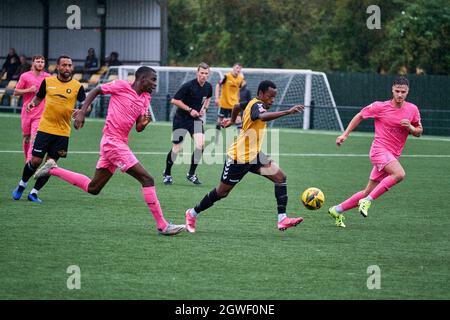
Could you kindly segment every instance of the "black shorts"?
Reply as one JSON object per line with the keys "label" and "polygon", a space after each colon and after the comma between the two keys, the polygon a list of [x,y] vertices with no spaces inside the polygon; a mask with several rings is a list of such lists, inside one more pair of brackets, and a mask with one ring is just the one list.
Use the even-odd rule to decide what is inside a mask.
{"label": "black shorts", "polygon": [[178,119],[176,116],[173,121],[172,143],[177,144],[182,142],[187,133],[189,133],[191,137],[196,133],[204,133],[203,121],[199,119]]}
{"label": "black shorts", "polygon": [[65,158],[67,154],[69,141],[69,137],[50,134],[44,132],[38,131],[34,142],[32,151],[32,155],[43,159],[47,153],[50,158],[57,160],[61,157]]}
{"label": "black shorts", "polygon": [[235,185],[241,181],[245,175],[249,172],[256,174],[260,174],[260,168],[270,163],[272,161],[264,153],[260,152],[257,157],[255,162],[249,163],[240,163],[233,159],[228,156],[224,165],[223,171],[221,177],[221,182],[228,185]]}
{"label": "black shorts", "polygon": [[220,107],[219,106],[218,112],[218,116],[222,118],[231,118],[232,110],[233,109],[227,109]]}

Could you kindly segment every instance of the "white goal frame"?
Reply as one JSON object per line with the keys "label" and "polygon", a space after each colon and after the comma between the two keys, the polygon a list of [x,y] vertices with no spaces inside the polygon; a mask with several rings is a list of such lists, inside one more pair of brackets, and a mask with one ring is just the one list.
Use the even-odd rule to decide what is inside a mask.
{"label": "white goal frame", "polygon": [[[329,96],[340,130],[344,130],[343,126],[327,77],[325,73],[304,69],[275,69],[253,68],[243,68],[241,73],[246,74],[269,74],[291,75],[289,82],[293,79],[295,75],[305,75],[304,101],[298,101],[305,106],[303,117],[303,129],[306,130],[310,129],[311,108],[312,94],[312,78],[314,74],[323,78],[327,92]],[[108,73],[117,75],[119,79],[130,80],[130,73],[134,73],[141,65],[124,65],[111,67]],[[187,72],[183,83],[191,79],[187,77],[188,72],[193,73],[197,71],[197,67],[176,67],[154,66],[148,66],[154,69],[159,73],[174,71]],[[211,67],[211,72],[216,72],[221,79],[227,73],[231,71],[231,68],[215,67]],[[283,104],[284,99],[289,85],[287,85],[278,99],[278,104]],[[162,88],[159,82],[155,92],[157,93],[162,90],[168,93],[168,82],[165,88]],[[213,83],[213,91],[216,83]],[[160,78],[158,77],[158,82]]]}

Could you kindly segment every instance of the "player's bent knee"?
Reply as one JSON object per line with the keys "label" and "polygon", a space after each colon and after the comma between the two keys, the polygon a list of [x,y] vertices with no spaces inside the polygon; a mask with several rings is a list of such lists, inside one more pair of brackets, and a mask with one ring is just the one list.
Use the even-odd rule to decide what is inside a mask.
{"label": "player's bent knee", "polygon": [[275,177],[274,182],[278,184],[285,183],[287,182],[287,177],[284,173],[280,171]]}
{"label": "player's bent knee", "polygon": [[182,149],[182,145],[181,143],[179,144],[174,144],[172,148],[172,152],[176,154],[180,153],[180,152]]}
{"label": "player's bent knee", "polygon": [[150,187],[154,186],[154,180],[152,176],[148,175],[144,175],[141,179],[142,186],[145,187]]}
{"label": "player's bent knee", "polygon": [[195,148],[197,150],[201,151],[203,154],[204,147],[204,143],[200,144],[197,144]]}
{"label": "player's bent knee", "polygon": [[403,173],[396,174],[394,177],[394,178],[397,182],[398,183],[404,180],[406,176],[405,172],[401,172]]}
{"label": "player's bent knee", "polygon": [[38,167],[42,164],[43,160],[42,158],[32,157],[32,159],[30,161],[33,166],[37,168]]}

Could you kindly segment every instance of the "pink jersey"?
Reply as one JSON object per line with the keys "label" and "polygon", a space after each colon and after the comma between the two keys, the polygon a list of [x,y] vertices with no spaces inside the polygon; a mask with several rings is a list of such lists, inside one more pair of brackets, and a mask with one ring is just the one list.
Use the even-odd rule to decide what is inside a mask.
{"label": "pink jersey", "polygon": [[420,114],[417,106],[411,103],[405,101],[401,108],[396,108],[391,100],[381,102],[375,102],[361,110],[361,114],[364,119],[370,118],[374,118],[375,128],[375,134],[370,153],[372,155],[386,150],[392,153],[397,158],[399,158],[401,154],[409,134],[408,128],[401,126],[400,121],[407,118],[413,126],[419,125],[421,121]]}
{"label": "pink jersey", "polygon": [[45,72],[41,72],[37,77],[33,71],[29,71],[24,73],[20,76],[19,80],[16,86],[16,89],[28,89],[34,85],[37,91],[23,94],[23,100],[22,115],[26,115],[28,117],[32,118],[41,116],[44,109],[45,101],[46,100],[42,100],[40,104],[34,108],[31,109],[28,113],[25,111],[27,106],[32,100],[36,95],[39,90],[40,86],[42,82],[45,78],[50,76],[50,74]]}
{"label": "pink jersey", "polygon": [[132,89],[131,84],[123,80],[116,80],[109,83],[101,85],[101,89],[104,94],[111,94],[106,121],[103,131],[104,137],[125,142],[128,143],[128,137],[129,133],[139,116],[144,114],[148,109],[151,98],[149,93],[143,93],[139,95]]}

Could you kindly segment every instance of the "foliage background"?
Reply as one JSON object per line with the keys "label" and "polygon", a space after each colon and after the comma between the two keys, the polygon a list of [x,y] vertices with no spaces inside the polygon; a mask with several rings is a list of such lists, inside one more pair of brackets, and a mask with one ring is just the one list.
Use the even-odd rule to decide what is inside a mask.
{"label": "foliage background", "polygon": [[[169,60],[171,65],[194,65],[203,60],[215,66],[227,66],[237,61],[243,63],[245,67],[288,68],[306,68],[324,71],[369,72],[392,73],[402,72],[407,73],[448,74],[450,70],[450,0],[419,0],[415,1],[397,0],[380,0],[376,3],[372,0],[339,0],[333,1],[278,0],[169,0]],[[366,13],[367,7],[374,4],[381,8],[381,29],[369,30],[366,23],[371,14]]]}

